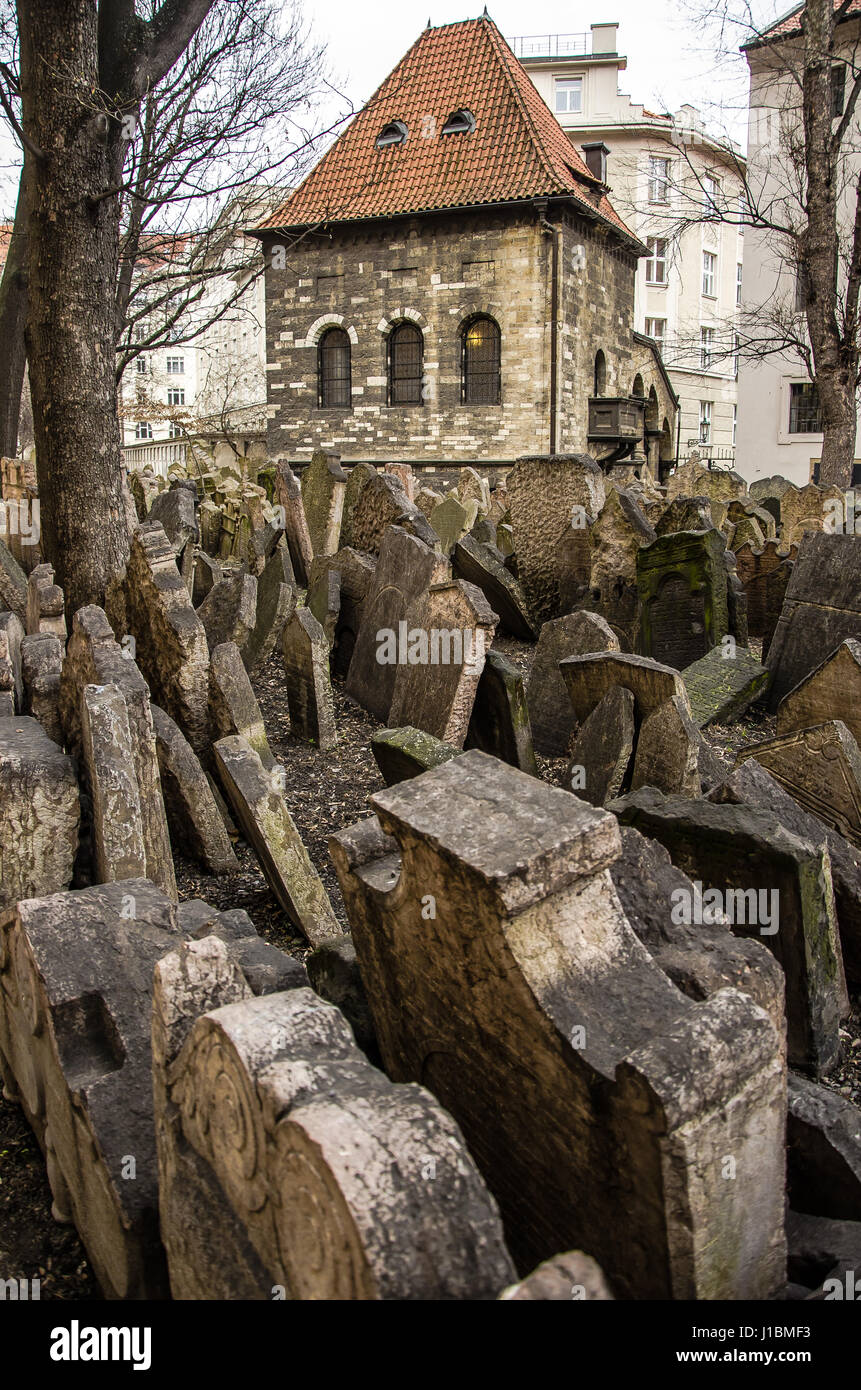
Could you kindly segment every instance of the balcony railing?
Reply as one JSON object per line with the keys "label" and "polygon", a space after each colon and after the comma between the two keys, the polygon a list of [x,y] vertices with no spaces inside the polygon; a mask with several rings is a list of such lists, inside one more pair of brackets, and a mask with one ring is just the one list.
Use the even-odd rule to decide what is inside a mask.
{"label": "balcony railing", "polygon": [[515,37],[507,40],[517,58],[563,58],[588,54],[591,50],[591,33],[578,33],[574,34],[553,34]]}
{"label": "balcony railing", "polygon": [[175,463],[185,466],[187,453],[187,445],[185,441],[171,440],[173,441],[151,441],[136,443],[124,446],[123,452],[126,469],[141,468],[147,466],[162,477],[167,477],[168,468]]}

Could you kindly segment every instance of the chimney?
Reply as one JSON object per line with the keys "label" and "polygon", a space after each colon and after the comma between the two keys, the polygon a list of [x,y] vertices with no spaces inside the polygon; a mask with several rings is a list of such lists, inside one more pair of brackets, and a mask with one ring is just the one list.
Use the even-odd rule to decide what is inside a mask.
{"label": "chimney", "polygon": [[581,146],[587,167],[592,175],[602,183],[607,183],[607,157],[610,153],[609,149],[603,141],[585,143]]}
{"label": "chimney", "polygon": [[617,37],[618,23],[600,23],[591,25],[592,45],[592,55],[614,55],[617,51]]}

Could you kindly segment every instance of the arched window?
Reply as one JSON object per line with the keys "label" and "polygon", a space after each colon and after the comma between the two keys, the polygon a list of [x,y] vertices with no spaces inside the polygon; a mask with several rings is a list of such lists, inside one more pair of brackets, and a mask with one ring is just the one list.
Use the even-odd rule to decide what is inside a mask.
{"label": "arched window", "polygon": [[385,125],[377,137],[375,143],[377,148],[382,149],[403,144],[408,136],[408,128],[402,121],[396,120]]}
{"label": "arched window", "polygon": [[481,316],[472,319],[465,326],[462,337],[463,401],[467,404],[499,404],[501,384],[501,336],[499,327],[492,318]]}
{"label": "arched window", "polygon": [[644,398],[646,394],[642,377],[638,372],[634,379],[631,395],[635,397],[640,398]]}
{"label": "arched window", "polygon": [[594,396],[600,396],[606,393],[606,361],[604,351],[600,350],[596,353],[594,368]]}
{"label": "arched window", "polygon": [[416,325],[406,322],[395,327],[389,335],[388,344],[388,373],[389,405],[396,406],[420,405],[422,400],[423,356],[423,335]]}
{"label": "arched window", "polygon": [[320,407],[350,409],[352,404],[351,383],[351,347],[349,335],[341,328],[333,327],[326,330],[319,342],[318,353],[318,397]]}

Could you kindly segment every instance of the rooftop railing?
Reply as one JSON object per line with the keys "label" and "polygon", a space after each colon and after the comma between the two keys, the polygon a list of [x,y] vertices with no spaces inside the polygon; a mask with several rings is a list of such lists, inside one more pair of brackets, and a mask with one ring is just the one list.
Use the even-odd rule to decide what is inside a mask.
{"label": "rooftop railing", "polygon": [[589,54],[591,50],[591,33],[576,33],[574,34],[552,34],[514,37],[507,40],[517,58],[562,58]]}

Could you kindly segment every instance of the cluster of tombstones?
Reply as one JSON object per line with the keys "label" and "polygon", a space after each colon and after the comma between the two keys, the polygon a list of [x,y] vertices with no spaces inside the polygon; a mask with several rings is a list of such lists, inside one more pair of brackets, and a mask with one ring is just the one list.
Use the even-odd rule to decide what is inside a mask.
{"label": "cluster of tombstones", "polygon": [[[861,1124],[857,1107],[822,1083],[839,1063],[850,996],[861,983],[861,547],[827,489],[794,489],[773,478],[753,497],[735,474],[680,470],[666,489],[645,478],[607,478],[588,456],[522,458],[495,489],[469,468],[446,496],[418,485],[408,466],[342,468],[336,457],[317,452],[299,479],[284,462],[272,468],[273,496],[237,565],[205,549],[197,486],[175,479],[132,524],[129,563],[104,600],[67,617],[49,564],[24,571],[0,545],[0,1065],[6,1098],[19,1102],[45,1154],[57,1219],[75,1222],[104,1293],[113,1297],[348,1299],[819,1298],[861,1259]],[[372,745],[387,788],[371,797],[372,815],[330,840],[350,929],[341,924],[285,804],[290,768],[274,760],[250,678],[280,649],[292,733],[327,751],[338,745],[331,675],[381,724]],[[262,940],[245,913],[178,899],[171,840],[211,873],[231,874],[240,832],[309,950],[304,964]],[[707,732],[757,705],[776,711],[776,736],[744,747],[733,767],[712,748]],[[491,646],[497,631],[536,644],[529,678]],[[565,759],[561,787],[539,775],[539,758]]]}

